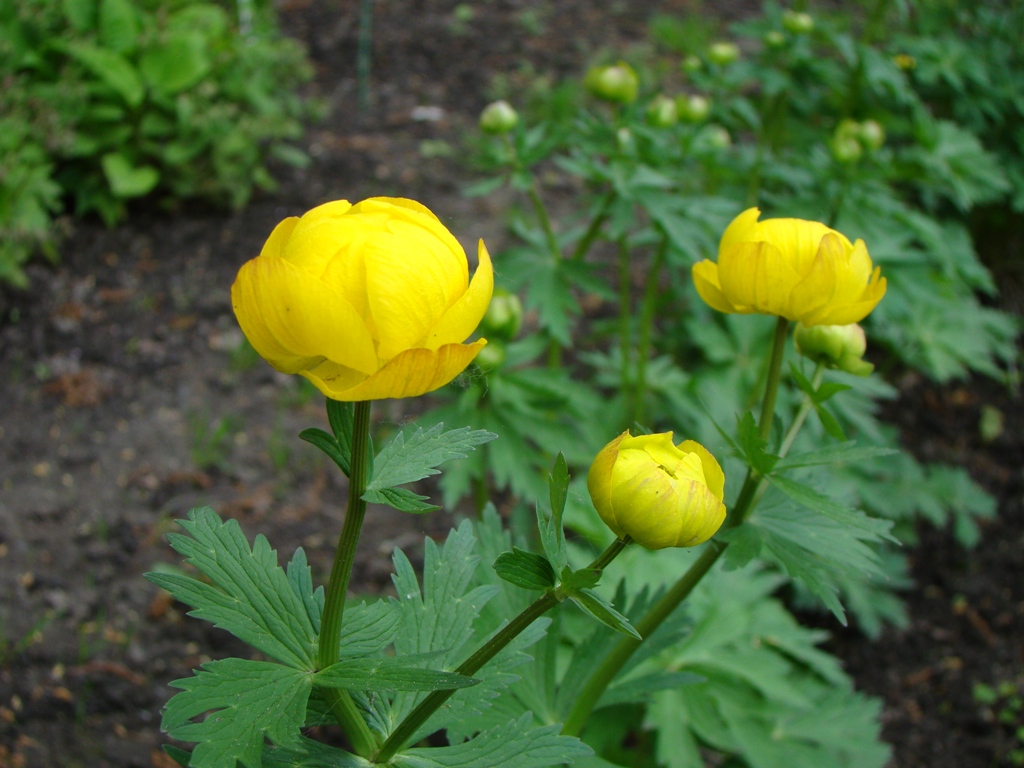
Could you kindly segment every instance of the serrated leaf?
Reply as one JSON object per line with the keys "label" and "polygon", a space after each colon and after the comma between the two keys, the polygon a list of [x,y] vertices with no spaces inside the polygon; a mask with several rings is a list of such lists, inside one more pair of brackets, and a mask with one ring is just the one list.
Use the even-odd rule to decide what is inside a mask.
{"label": "serrated leaf", "polygon": [[564,456],[560,451],[556,458],[552,472],[549,476],[549,497],[552,513],[551,518],[544,514],[538,504],[536,511],[539,531],[542,545],[549,561],[555,570],[560,570],[566,566],[567,555],[562,518],[567,497],[570,478]]}
{"label": "serrated leaf", "polygon": [[675,673],[664,671],[654,673],[633,678],[613,685],[606,689],[599,701],[599,706],[604,707],[619,704],[639,703],[649,701],[652,695],[659,691],[672,689],[707,681],[701,675],[689,672],[679,672]]}
{"label": "serrated leaf", "polygon": [[738,444],[742,451],[742,455],[753,469],[762,474],[768,474],[779,458],[765,450],[767,443],[759,434],[758,427],[751,412],[747,412],[739,419],[737,424]]}
{"label": "serrated leaf", "polygon": [[361,498],[367,502],[387,505],[399,511],[414,514],[421,514],[439,510],[442,507],[426,502],[428,497],[403,488],[384,488],[377,490],[369,490]]}
{"label": "serrated leaf", "polygon": [[374,764],[370,763],[367,759],[350,753],[339,748],[303,737],[295,744],[290,744],[286,746],[266,745],[264,749],[263,768],[372,768]]}
{"label": "serrated leaf", "polygon": [[823,427],[829,435],[835,439],[846,441],[846,436],[841,426],[834,416],[822,405],[815,403],[814,408]]}
{"label": "serrated leaf", "polygon": [[520,768],[548,768],[555,765],[571,764],[575,758],[589,756],[594,752],[578,738],[559,735],[560,725],[533,727],[532,715],[528,713],[504,726],[488,730],[463,743],[439,748],[413,748],[400,753],[392,760],[392,764],[404,768]]}
{"label": "serrated leaf", "polygon": [[119,94],[129,106],[136,107],[141,103],[144,96],[144,87],[140,78],[133,66],[121,55],[113,51],[86,43],[71,43],[66,45],[65,50],[91,72]]}
{"label": "serrated leaf", "polygon": [[555,586],[555,572],[547,558],[537,554],[513,546],[513,550],[500,554],[493,564],[494,571],[504,580],[525,589],[534,590],[545,590]]}
{"label": "serrated leaf", "polygon": [[[312,682],[312,674],[275,663],[231,658],[207,663],[192,677],[173,681],[171,685],[182,690],[168,702],[163,715],[163,728],[172,738],[197,743],[189,761],[192,768],[224,768],[240,762],[248,768],[260,768],[264,742],[268,739],[275,744],[290,744],[299,739]],[[205,713],[210,713],[200,722],[192,721]]]}
{"label": "serrated leaf", "polygon": [[569,594],[570,599],[586,613],[606,626],[624,635],[640,640],[643,639],[624,615],[618,612],[614,607],[595,592],[589,589],[582,589]]}
{"label": "serrated leaf", "polygon": [[191,754],[185,750],[169,744],[165,744],[161,746],[165,753],[179,765],[184,768],[188,768]]}
{"label": "serrated leaf", "polygon": [[769,478],[769,482],[796,502],[841,524],[859,529],[879,539],[886,539],[898,545],[900,541],[890,534],[894,521],[870,517],[861,511],[843,505],[806,485],[784,477],[773,476]]}
{"label": "serrated leaf", "polygon": [[594,587],[600,582],[602,571],[598,569],[590,569],[584,568],[574,571],[569,566],[565,566],[562,570],[560,576],[560,580],[563,587],[567,590],[573,590]]}
{"label": "serrated leaf", "polygon": [[495,434],[482,430],[476,430],[466,427],[443,431],[443,424],[437,424],[428,430],[418,429],[407,441],[403,432],[399,432],[392,441],[384,448],[376,459],[374,475],[367,487],[368,490],[380,490],[416,481],[439,473],[437,466],[451,459],[464,457],[478,445],[486,443],[497,438]]}
{"label": "serrated leaf", "polygon": [[899,452],[896,448],[880,446],[866,446],[858,447],[854,441],[850,441],[842,445],[827,447],[804,453],[785,457],[776,464],[774,469],[776,473],[799,467],[803,467],[858,462],[877,457],[895,454]]}
{"label": "serrated leaf", "polygon": [[480,680],[455,673],[422,668],[422,664],[436,658],[438,654],[423,654],[411,656],[374,658],[357,658],[345,659],[316,673],[315,685],[359,691],[426,691],[449,690],[469,687],[478,684]]}
{"label": "serrated leaf", "polygon": [[347,478],[350,473],[350,453],[344,452],[336,439],[326,432],[318,428],[308,428],[299,433],[299,438],[315,446],[335,462]]}
{"label": "serrated leaf", "polygon": [[319,635],[324,604],[324,587],[313,588],[311,570],[307,562],[304,550],[300,547],[295,552],[292,559],[288,564],[286,574],[294,592],[304,605],[315,634]]}
{"label": "serrated leaf", "polygon": [[277,562],[277,556],[263,536],[258,536],[251,549],[236,520],[222,521],[212,509],[206,507],[190,511],[188,520],[179,521],[179,525],[190,535],[169,534],[170,545],[212,581],[208,584],[176,573],[156,572],[145,574],[148,580],[168,590],[175,598],[192,606],[191,615],[214,623],[265,654],[298,669],[312,669],[316,651],[316,634],[304,599],[297,595],[292,583]]}

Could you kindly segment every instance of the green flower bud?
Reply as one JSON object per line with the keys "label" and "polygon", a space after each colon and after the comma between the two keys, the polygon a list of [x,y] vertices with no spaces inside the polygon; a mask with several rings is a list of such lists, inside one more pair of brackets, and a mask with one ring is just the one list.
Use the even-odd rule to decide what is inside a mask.
{"label": "green flower bud", "polygon": [[695,143],[696,147],[702,149],[723,150],[729,148],[732,142],[729,132],[722,126],[716,124],[712,124],[705,127],[696,138]]}
{"label": "green flower bud", "polygon": [[626,104],[635,101],[638,95],[639,83],[636,73],[628,64],[621,62],[615,65],[592,68],[587,74],[584,81],[585,86],[590,93],[598,98],[609,102]]}
{"label": "green flower bud", "polygon": [[881,124],[874,120],[869,119],[862,122],[859,127],[858,138],[860,142],[869,150],[874,151],[879,149],[884,144],[886,136],[885,131]]}
{"label": "green flower bud", "polygon": [[514,108],[503,99],[489,104],[482,110],[479,120],[480,128],[485,132],[495,134],[503,134],[512,130],[517,124],[519,120],[518,114]]}
{"label": "green flower bud", "polygon": [[822,363],[828,368],[841,370],[859,376],[868,376],[873,370],[873,365],[862,359],[866,349],[866,338],[863,330],[858,324],[838,325],[822,325],[806,326],[802,323],[798,323],[794,332],[794,343],[798,353],[817,363]]}
{"label": "green flower bud", "polygon": [[685,57],[680,64],[681,69],[685,72],[693,72],[698,71],[702,68],[703,64],[699,57],[691,54]]}
{"label": "green flower bud", "polygon": [[777,30],[770,30],[764,34],[763,40],[766,46],[772,48],[782,48],[786,43],[786,38],[782,33]]}
{"label": "green flower bud", "polygon": [[665,95],[657,95],[648,105],[646,112],[648,122],[655,127],[664,128],[670,127],[678,122],[678,117],[677,105],[675,100]]}
{"label": "green flower bud", "polygon": [[484,371],[490,371],[500,367],[505,362],[506,356],[506,352],[504,344],[499,341],[490,341],[486,346],[481,349],[474,359],[475,364]]}
{"label": "green flower bud", "polygon": [[708,58],[717,65],[724,66],[734,62],[740,58],[740,50],[736,43],[720,41],[711,44],[708,50]]}
{"label": "green flower bud", "polygon": [[616,138],[620,151],[626,155],[632,155],[636,153],[636,141],[633,132],[627,127],[621,127],[616,132]]}
{"label": "green flower bud", "polygon": [[784,12],[782,21],[785,29],[794,34],[806,34],[812,31],[814,27],[814,19],[810,14],[803,12],[799,12],[788,10]]}
{"label": "green flower bud", "polygon": [[501,288],[496,288],[493,293],[491,301],[481,321],[479,328],[480,333],[488,337],[495,337],[499,339],[511,340],[516,337],[521,327],[523,316],[523,309],[521,301],[517,295]]}
{"label": "green flower bud", "polygon": [[674,446],[671,432],[633,437],[626,431],[613,440],[600,451],[589,470],[587,484],[592,501],[603,521],[620,537],[628,535],[647,549],[695,546],[708,540],[720,527],[727,515],[723,501],[725,476],[718,462],[704,447],[692,440]]}
{"label": "green flower bud", "polygon": [[696,123],[704,121],[709,116],[711,105],[708,99],[699,95],[692,94],[678,97],[677,102],[677,109],[681,118],[687,122]]}
{"label": "green flower bud", "polygon": [[899,69],[906,71],[912,70],[916,68],[917,64],[916,58],[911,55],[903,53],[901,53],[894,56],[893,60]]}
{"label": "green flower bud", "polygon": [[837,136],[831,141],[830,146],[831,152],[835,160],[842,164],[852,164],[857,162],[861,158],[863,150],[857,139],[850,136]]}

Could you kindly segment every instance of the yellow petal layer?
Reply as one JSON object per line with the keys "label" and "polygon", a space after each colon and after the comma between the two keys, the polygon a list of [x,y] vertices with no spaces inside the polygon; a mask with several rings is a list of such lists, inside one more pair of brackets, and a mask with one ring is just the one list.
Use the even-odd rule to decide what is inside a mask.
{"label": "yellow petal layer", "polygon": [[353,385],[347,376],[326,377],[318,374],[340,374],[337,368],[316,369],[300,372],[328,397],[341,401],[358,401],[419,396],[447,384],[466,368],[487,341],[481,339],[471,344],[449,344],[434,350],[419,348],[405,350],[395,357],[376,373]]}
{"label": "yellow petal layer", "polygon": [[445,313],[431,332],[426,343],[427,347],[433,349],[448,343],[460,343],[470,336],[479,324],[490,303],[494,286],[492,262],[484,244],[481,239],[478,244],[478,266],[468,289]]}
{"label": "yellow petal layer", "polygon": [[243,265],[232,287],[232,302],[239,324],[256,351],[279,370],[294,374],[308,365],[311,359],[325,358],[366,373],[373,373],[378,367],[373,341],[360,316],[339,292],[282,258],[259,257]]}

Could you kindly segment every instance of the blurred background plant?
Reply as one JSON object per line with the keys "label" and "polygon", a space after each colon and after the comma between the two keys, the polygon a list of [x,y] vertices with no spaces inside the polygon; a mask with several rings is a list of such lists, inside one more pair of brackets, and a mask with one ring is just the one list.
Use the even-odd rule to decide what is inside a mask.
{"label": "blurred background plant", "polygon": [[152,194],[165,206],[193,197],[236,208],[246,202],[255,188],[270,189],[275,185],[267,166],[269,158],[300,165],[308,161],[303,152],[289,142],[301,136],[303,123],[315,109],[300,96],[300,86],[311,77],[311,68],[300,45],[279,33],[270,2],[200,2],[196,0],[3,0],[0,9],[0,280],[24,286],[23,264],[38,249],[53,259],[60,236],[52,219],[66,209],[76,216],[96,213],[110,226],[124,218],[130,200]]}

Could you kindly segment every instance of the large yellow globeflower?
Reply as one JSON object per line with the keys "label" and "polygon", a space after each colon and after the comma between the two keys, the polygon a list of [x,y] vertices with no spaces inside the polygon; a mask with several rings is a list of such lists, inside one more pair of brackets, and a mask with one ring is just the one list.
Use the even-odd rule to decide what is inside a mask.
{"label": "large yellow globeflower", "polygon": [[243,265],[232,287],[232,304],[240,326],[253,347],[278,371],[303,375],[329,398],[344,401],[413,397],[447,384],[472,361],[486,340],[465,344],[487,309],[494,288],[491,261],[482,241],[478,245],[479,265],[470,283],[465,251],[433,213],[417,202],[398,198],[370,198],[353,206],[345,200],[327,203],[277,224],[258,257]]}
{"label": "large yellow globeflower", "polygon": [[886,292],[886,280],[880,276],[880,268],[874,268],[864,242],[860,239],[853,244],[843,235],[821,223],[797,219],[770,219],[759,222],[760,210],[751,208],[738,215],[726,229],[719,246],[718,263],[705,260],[693,266],[693,279],[699,295],[711,307],[724,313],[758,313],[778,316],[807,325],[845,325],[858,322],[873,310]]}

